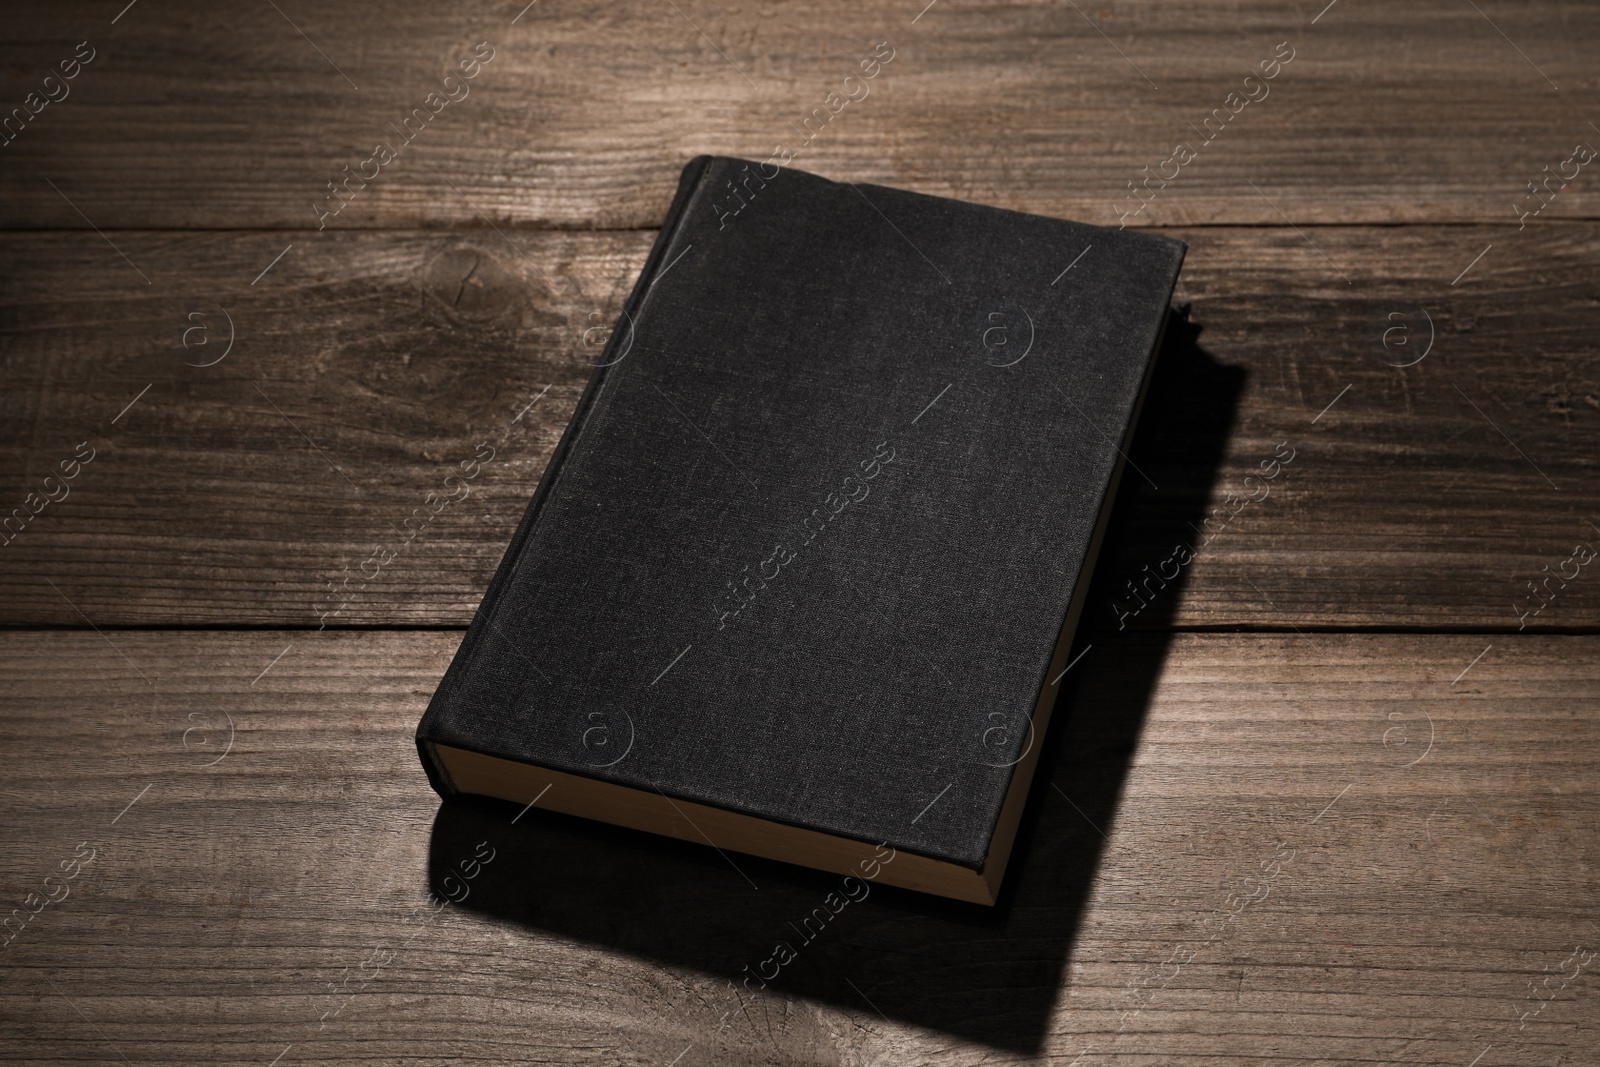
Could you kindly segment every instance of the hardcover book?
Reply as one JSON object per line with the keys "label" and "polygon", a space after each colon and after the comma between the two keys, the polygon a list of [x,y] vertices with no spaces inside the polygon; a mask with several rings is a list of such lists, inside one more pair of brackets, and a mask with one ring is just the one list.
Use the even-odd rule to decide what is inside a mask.
{"label": "hardcover book", "polygon": [[421,760],[438,792],[487,795],[713,846],[849,874],[989,905],[999,890],[1185,249],[1164,236],[1099,228],[722,157],[690,161],[644,268],[490,586],[416,733]]}

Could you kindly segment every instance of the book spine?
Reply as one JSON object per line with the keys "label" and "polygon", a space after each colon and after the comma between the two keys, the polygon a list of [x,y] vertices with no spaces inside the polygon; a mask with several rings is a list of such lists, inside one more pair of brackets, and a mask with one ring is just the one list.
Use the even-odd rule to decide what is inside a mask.
{"label": "book spine", "polygon": [[[437,688],[417,728],[415,739],[419,756],[431,785],[442,796],[451,796],[455,791],[443,767],[438,764],[431,745],[437,721],[452,699],[466,665],[474,660],[482,635],[522,557],[523,550],[538,522],[538,517],[560,477],[565,462],[582,435],[613,366],[617,363],[616,351],[625,334],[636,332],[641,325],[641,308],[669,248],[677,236],[692,200],[703,184],[714,159],[698,155],[686,165],[666,218],[623,310],[624,319],[634,325],[631,331],[615,328],[568,425],[552,456],[507,550],[491,580],[459,650]],[[473,747],[453,739],[449,743],[466,748]]]}

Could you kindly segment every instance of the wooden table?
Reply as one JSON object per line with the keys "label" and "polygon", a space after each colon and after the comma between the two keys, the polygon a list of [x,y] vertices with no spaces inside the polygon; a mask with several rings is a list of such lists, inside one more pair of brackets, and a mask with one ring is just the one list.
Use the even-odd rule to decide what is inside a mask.
{"label": "wooden table", "polygon": [[[9,12],[0,183],[0,453],[3,457],[0,672],[6,747],[0,882],[12,917],[0,962],[0,1047],[12,1062],[786,1064],[1582,1065],[1600,1056],[1600,705],[1600,366],[1600,184],[1595,7],[1576,3],[1016,4],[867,0],[720,7],[700,1],[204,5],[112,2]],[[865,96],[830,117],[794,160],[802,169],[1091,222],[1155,227],[1190,242],[1178,298],[1192,307],[1165,352],[1073,671],[1002,907],[979,912],[881,888],[846,912],[753,1001],[732,987],[833,884],[828,877],[715,853],[539,813],[436,802],[409,738],[560,435],[688,158],[703,151],[765,159],[883,41],[894,51]],[[496,450],[469,492],[387,563],[377,550],[482,441]],[[342,203],[327,196],[410,119],[417,134]],[[1205,543],[1176,580],[1130,593],[1180,542]],[[1245,476],[1292,452],[1265,496],[1241,505]]]}

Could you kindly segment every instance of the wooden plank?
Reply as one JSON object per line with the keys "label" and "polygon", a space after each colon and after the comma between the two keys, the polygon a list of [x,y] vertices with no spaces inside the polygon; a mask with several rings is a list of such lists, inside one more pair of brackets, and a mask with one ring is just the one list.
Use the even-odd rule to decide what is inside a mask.
{"label": "wooden plank", "polygon": [[[484,237],[334,235],[297,245],[253,287],[249,281],[290,244],[277,234],[162,236],[156,253],[144,256],[159,285],[99,290],[94,251],[68,235],[31,236],[9,247],[58,258],[54,282],[89,271],[90,285],[51,295],[49,278],[15,258],[7,269],[13,340],[31,351],[16,361],[7,390],[8,469],[26,474],[11,487],[18,504],[85,440],[95,452],[60,502],[46,505],[4,549],[7,578],[34,589],[47,618],[74,624],[157,619],[211,622],[273,617],[293,625],[467,620],[599,355],[584,331],[614,318],[651,242],[650,234],[518,237],[526,258],[487,230]],[[362,565],[381,541],[395,554],[362,591]],[[459,593],[448,607],[431,594],[443,574]],[[87,582],[80,586],[61,569],[63,548]]]}
{"label": "wooden plank", "polygon": [[[87,38],[95,56],[64,89],[70,94],[13,128],[0,181],[0,228],[317,228],[330,181],[342,181],[385,143],[397,150],[331,224],[338,227],[477,226],[480,212],[504,226],[633,228],[659,225],[680,165],[701,151],[767,159],[783,144],[803,169],[1112,225],[1133,206],[1128,185],[1156,174],[1154,199],[1131,224],[1514,222],[1528,183],[1558,172],[1545,220],[1600,215],[1600,187],[1587,172],[1564,183],[1558,173],[1577,142],[1597,143],[1584,95],[1600,13],[1577,0],[1531,7],[1433,2],[1365,8],[1249,1],[1220,14],[1213,4],[981,5],[826,1],[801,7],[655,3],[488,5],[301,3],[247,6],[220,23],[207,4],[143,5],[110,24],[66,6],[37,9],[0,44],[0,64],[14,73],[5,106],[55,87],[42,81]],[[443,83],[480,41],[494,51],[469,84]],[[843,81],[885,40],[894,56],[868,83]],[[1293,56],[1268,82],[1244,80],[1278,56]],[[413,138],[399,127],[417,107],[429,107]]]}
{"label": "wooden plank", "polygon": [[[1075,671],[1005,908],[982,914],[875,887],[804,942],[793,930],[838,880],[532,812],[437,805],[416,762],[410,731],[459,638],[439,633],[52,632],[0,635],[9,742],[0,879],[11,908],[32,892],[56,894],[0,954],[0,1037],[14,1062],[398,1062],[419,1057],[524,1062],[529,1056],[583,1063],[975,1063],[1035,1055],[1082,1064],[1391,1062],[1457,1064],[1580,1062],[1596,1044],[1595,919],[1600,637],[1452,635],[1119,635],[1097,642]],[[742,1011],[730,988],[782,938],[799,953]],[[82,842],[95,858],[68,880],[58,872]],[[462,902],[430,904],[429,879]]]}
{"label": "wooden plank", "polygon": [[[16,234],[0,253],[6,349],[0,444],[8,515],[87,441],[95,458],[0,551],[0,591],[9,625],[465,625],[474,611],[648,248],[649,233],[499,235],[484,229],[464,234],[331,234],[292,242],[282,234],[117,234],[155,284],[146,287],[94,234]],[[1179,289],[1201,331],[1174,329],[1125,481],[1123,513],[1087,615],[1091,627],[1214,626],[1595,627],[1600,600],[1571,554],[1579,541],[1600,546],[1596,446],[1600,441],[1600,370],[1593,347],[1588,271],[1600,229],[1589,224],[1508,238],[1497,228],[1319,228],[1315,248],[1288,228],[1174,230],[1192,246]],[[472,481],[445,483],[483,443],[496,450]],[[1180,541],[1199,551],[1189,566],[1173,562]],[[1492,242],[1458,286],[1449,282]],[[230,318],[235,346],[221,361]]]}

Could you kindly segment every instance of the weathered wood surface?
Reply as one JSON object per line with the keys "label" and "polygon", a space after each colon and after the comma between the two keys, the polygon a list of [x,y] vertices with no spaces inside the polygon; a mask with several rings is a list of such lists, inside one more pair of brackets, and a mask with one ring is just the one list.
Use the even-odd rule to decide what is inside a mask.
{"label": "weathered wood surface", "polygon": [[[1098,640],[1075,671],[1004,907],[983,913],[881,888],[843,910],[741,1014],[727,984],[768,955],[838,880],[733,856],[756,890],[717,853],[533,812],[437,805],[416,762],[410,731],[460,637],[450,633],[82,632],[0,635],[8,740],[0,876],[7,908],[21,908],[83,841],[95,859],[0,952],[0,1038],[10,1062],[391,1063],[422,1061],[738,1064],[1075,1062],[1083,1064],[1391,1062],[1436,1065],[1515,1064],[1585,1063],[1600,1040],[1596,951],[1600,636],[1465,635],[1124,635]],[[462,904],[429,905],[428,880]]]}
{"label": "weathered wood surface", "polygon": [[[250,284],[292,241],[279,233],[117,233],[116,241],[153,283],[148,286],[94,233],[11,234],[0,254],[4,397],[0,402],[0,455],[9,515],[84,441],[95,458],[0,551],[0,592],[7,625],[463,625],[471,616],[579,395],[651,241],[649,232],[505,234],[474,232],[296,235],[286,256]],[[1178,291],[1200,332],[1174,328],[1124,484],[1124,521],[1111,539],[1091,625],[1581,628],[1600,624],[1600,588],[1583,567],[1565,587],[1551,583],[1543,611],[1526,583],[1560,571],[1580,540],[1600,547],[1600,374],[1594,343],[1596,224],[1537,231],[1482,227],[1318,228],[1314,247],[1286,227],[1172,230],[1192,245]],[[1172,590],[1157,587],[1141,611],[1124,583],[1164,569],[1180,539],[1200,550]],[[480,441],[497,450],[459,498],[408,540],[401,523],[450,494]],[[1288,449],[1294,457],[1271,482],[1245,481]],[[1490,243],[1492,247],[1453,288],[1449,282]],[[380,545],[399,554],[379,567]]]}
{"label": "weathered wood surface", "polygon": [[[1600,195],[1592,165],[1546,185],[1548,206],[1518,229],[1533,183],[1599,140],[1592,55],[1600,11],[1586,3],[1024,4],[588,5],[114,4],[44,6],[7,18],[0,166],[0,519],[63,489],[0,548],[0,682],[9,772],[0,792],[0,885],[19,929],[0,953],[0,1045],[8,1062],[798,1064],[1304,1065],[1387,1062],[1455,1067],[1590,1063],[1597,1041],[1600,597],[1587,564],[1565,583],[1579,541],[1600,547],[1600,372],[1594,340]],[[766,159],[781,142],[814,172],[1113,225],[1137,182],[1187,144],[1199,149],[1127,224],[1162,227],[1191,244],[1179,289],[1193,322],[1174,327],[1140,435],[1002,909],[984,914],[883,888],[848,908],[745,1011],[731,987],[837,885],[828,877],[542,814],[435,801],[409,738],[555,445],[688,157],[704,151]],[[319,232],[329,181],[360,164],[481,40],[495,57]],[[794,130],[884,40],[894,57],[810,139]],[[1282,42],[1294,57],[1209,143],[1200,127]],[[14,129],[16,108],[87,39],[94,51],[60,99]],[[468,491],[408,538],[401,525],[447,493],[469,461]],[[1295,458],[1225,522],[1252,473],[1288,447]],[[1207,542],[1163,589],[1177,542]]]}
{"label": "weathered wood surface", "polygon": [[[503,225],[630,228],[658,225],[681,163],[701,151],[766,159],[783,143],[806,170],[1114,225],[1128,187],[1188,142],[1197,154],[1133,224],[1514,221],[1527,184],[1600,135],[1590,126],[1600,14],[1592,4],[1337,3],[1138,4],[850,2],[790,4],[496,2],[459,5],[298,3],[218,10],[210,4],[139,4],[122,15],[70,5],[36,6],[7,26],[0,62],[8,74],[6,108],[18,106],[86,38],[96,57],[0,151],[0,228],[315,228],[329,183],[367,158],[430,93],[450,91],[442,79],[482,41],[495,55],[331,224],[339,227],[476,226],[479,211]],[[1542,219],[1600,215],[1600,184],[1587,172],[1561,190]],[[808,141],[793,130],[833,93],[856,94]],[[865,87],[842,80],[883,40],[894,56]],[[1294,57],[1265,85],[1243,80],[1280,52]],[[1203,121],[1218,108],[1230,116],[1208,145]]]}

